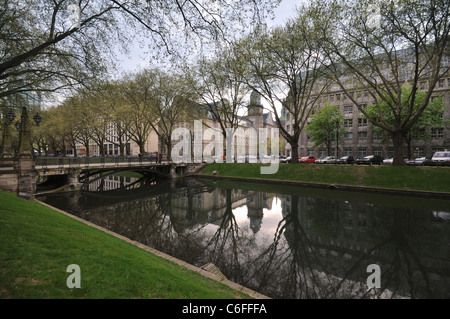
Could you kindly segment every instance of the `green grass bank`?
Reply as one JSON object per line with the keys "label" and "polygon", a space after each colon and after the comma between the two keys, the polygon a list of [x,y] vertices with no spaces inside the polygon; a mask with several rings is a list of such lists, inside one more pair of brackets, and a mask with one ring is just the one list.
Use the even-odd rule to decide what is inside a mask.
{"label": "green grass bank", "polygon": [[280,163],[278,171],[274,174],[261,174],[260,170],[261,166],[268,166],[268,164],[228,163],[216,163],[208,165],[198,175],[208,176],[212,176],[214,171],[217,171],[217,176],[259,180],[296,182],[305,183],[342,186],[363,187],[404,190],[408,190],[445,193],[450,193],[450,167],[419,167],[405,166],[399,167],[391,166],[341,165],[291,164]]}
{"label": "green grass bank", "polygon": [[[129,299],[133,298],[170,299],[195,299],[248,298],[248,296],[227,286],[163,258],[141,248],[81,222],[36,202],[26,200],[4,191],[0,191],[0,298],[29,299],[63,299],[70,298],[83,299]],[[68,288],[66,282],[71,273],[66,271],[69,264],[79,264],[81,276],[81,288]]]}

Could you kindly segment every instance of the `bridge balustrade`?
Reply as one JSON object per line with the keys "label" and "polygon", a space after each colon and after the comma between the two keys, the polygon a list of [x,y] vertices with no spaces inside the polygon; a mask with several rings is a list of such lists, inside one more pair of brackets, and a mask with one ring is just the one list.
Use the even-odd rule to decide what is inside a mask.
{"label": "bridge balustrade", "polygon": [[[156,164],[159,163],[155,157],[36,157],[36,166],[41,166],[47,168],[52,166],[60,168],[67,166],[75,168],[81,167],[98,166],[104,167],[107,166],[117,167],[127,165],[131,167],[133,163],[141,165],[148,163],[152,163]],[[166,164],[169,162],[165,161],[164,163]]]}

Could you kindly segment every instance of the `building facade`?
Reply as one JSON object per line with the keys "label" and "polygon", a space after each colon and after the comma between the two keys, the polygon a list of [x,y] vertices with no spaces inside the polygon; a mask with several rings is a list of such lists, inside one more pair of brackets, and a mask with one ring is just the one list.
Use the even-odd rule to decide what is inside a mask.
{"label": "building facade", "polygon": [[[384,138],[376,133],[372,125],[362,114],[358,108],[338,86],[334,84],[319,100],[318,108],[322,107],[326,105],[338,106],[344,118],[343,126],[347,133],[344,137],[340,139],[338,147],[338,156],[352,156],[355,158],[359,158],[369,155],[380,155],[384,157],[393,157],[393,144],[390,138]],[[430,157],[437,151],[442,151],[446,149],[450,149],[450,128],[443,124],[442,127],[434,128],[427,128],[430,139],[426,137],[412,141],[410,152],[412,158],[425,156]],[[304,156],[315,156],[319,158],[327,156],[335,155],[335,145],[332,146],[332,154],[327,154],[325,146],[319,147],[314,147],[314,144],[308,136],[305,128],[302,132],[299,139],[299,157]],[[432,99],[436,97],[442,97],[444,111],[442,117],[443,121],[450,121],[450,77],[442,79],[437,83],[432,95]],[[355,86],[354,90],[347,89],[348,94],[353,94],[360,106],[375,104],[374,100],[367,90]],[[293,132],[293,120],[291,115],[284,111],[284,128]],[[420,84],[420,89],[424,90],[428,88],[428,81],[422,81]],[[286,155],[291,156],[291,149],[289,144],[286,144]],[[408,154],[406,144],[405,145],[405,155]]]}

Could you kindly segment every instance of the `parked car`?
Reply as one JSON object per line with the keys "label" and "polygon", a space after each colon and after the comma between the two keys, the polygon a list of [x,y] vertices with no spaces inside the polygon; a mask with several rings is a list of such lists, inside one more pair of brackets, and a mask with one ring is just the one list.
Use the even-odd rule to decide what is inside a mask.
{"label": "parked car", "polygon": [[[389,157],[389,158],[384,159],[382,162],[383,165],[392,165],[393,161],[393,157]],[[407,165],[408,163],[409,165],[410,161],[408,158],[404,157],[404,161]]]}
{"label": "parked car", "polygon": [[279,160],[281,161],[279,162],[284,163],[290,163],[292,159],[291,157],[287,157]]}
{"label": "parked car", "polygon": [[308,164],[311,163],[315,163],[316,161],[316,157],[312,156],[306,156],[304,157],[303,157],[299,159],[299,163],[304,163]]}
{"label": "parked car", "polygon": [[355,160],[354,160],[353,156],[344,156],[342,157],[337,160],[337,164],[355,164]]}
{"label": "parked car", "polygon": [[336,162],[336,157],[334,156],[327,156],[322,158],[321,158],[315,161],[315,163],[320,164],[335,164]]}
{"label": "parked car", "polygon": [[379,155],[370,155],[362,158],[358,158],[356,161],[357,164],[367,164],[372,165],[376,164],[381,165],[383,162],[383,157]]}
{"label": "parked car", "polygon": [[419,157],[414,160],[414,164],[413,165],[411,161],[409,164],[412,165],[427,166],[432,165],[432,161],[430,157]]}
{"label": "parked car", "polygon": [[382,163],[384,165],[392,165],[393,162],[393,158],[391,157],[384,159]]}
{"label": "parked car", "polygon": [[446,165],[444,166],[450,165],[450,151],[444,150],[446,151],[441,151],[435,152],[431,160],[432,161],[434,165]]}

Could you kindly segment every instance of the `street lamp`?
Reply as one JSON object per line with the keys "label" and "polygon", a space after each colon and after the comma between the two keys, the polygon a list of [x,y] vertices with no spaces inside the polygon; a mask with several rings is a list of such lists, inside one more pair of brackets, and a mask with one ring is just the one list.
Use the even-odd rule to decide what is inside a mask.
{"label": "street lamp", "polygon": [[33,118],[33,119],[35,122],[38,127],[39,125],[42,120],[41,116],[37,113],[36,114]]}

